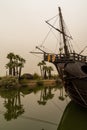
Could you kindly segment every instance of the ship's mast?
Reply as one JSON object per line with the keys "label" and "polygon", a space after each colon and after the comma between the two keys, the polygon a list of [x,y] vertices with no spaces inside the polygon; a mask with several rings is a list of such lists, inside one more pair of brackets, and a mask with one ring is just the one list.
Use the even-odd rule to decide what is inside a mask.
{"label": "ship's mast", "polygon": [[65,31],[64,26],[63,19],[61,11],[61,8],[59,6],[58,10],[59,8],[59,12],[60,20],[61,28],[63,39],[64,47],[65,55],[68,56],[69,54],[68,48],[66,42],[67,42],[66,39]]}
{"label": "ship's mast", "polygon": [[58,7],[59,11],[60,23],[60,29],[59,29],[55,27],[48,22],[51,20],[46,21],[46,23],[59,32],[60,32],[61,35],[62,33],[64,47],[64,52],[66,56],[69,56],[69,52],[67,44],[67,39],[65,38],[69,38],[72,39],[72,37],[67,35],[65,31],[64,23],[62,14],[61,9],[62,8]]}

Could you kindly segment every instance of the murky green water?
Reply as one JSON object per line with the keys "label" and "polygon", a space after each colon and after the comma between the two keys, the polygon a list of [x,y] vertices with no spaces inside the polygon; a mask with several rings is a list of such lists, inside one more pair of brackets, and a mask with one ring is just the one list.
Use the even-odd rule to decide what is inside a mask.
{"label": "murky green water", "polygon": [[[56,88],[52,88],[52,90],[49,86],[48,88],[44,88],[40,90],[31,91],[24,89],[20,91],[16,91],[0,90],[0,130],[22,130],[71,130],[71,128],[75,129],[75,128],[70,125],[74,123],[75,119],[78,120],[82,122],[82,121],[80,118],[86,117],[85,118],[85,122],[87,122],[87,116],[85,117],[85,115],[87,112],[83,113],[82,114],[83,109],[78,109],[81,108],[74,105],[76,104],[70,103],[69,104],[70,100],[67,96],[66,98],[65,92],[62,93],[62,89],[60,90]],[[84,123],[85,127],[83,128],[87,128],[85,124]],[[76,128],[78,130],[81,128],[81,125],[79,129]],[[71,124],[70,123],[70,119],[71,120]],[[84,130],[86,129],[82,129],[80,130]],[[73,114],[73,118],[72,116]],[[78,118],[79,116],[79,120]],[[69,126],[69,129],[68,128]]]}

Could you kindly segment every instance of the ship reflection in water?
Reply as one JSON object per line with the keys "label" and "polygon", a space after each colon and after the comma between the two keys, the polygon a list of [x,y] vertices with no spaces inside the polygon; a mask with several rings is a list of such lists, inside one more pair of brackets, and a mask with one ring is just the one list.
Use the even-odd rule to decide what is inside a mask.
{"label": "ship reflection in water", "polygon": [[57,130],[87,130],[87,109],[82,107],[81,107],[74,102],[72,100],[67,106],[65,109],[62,117],[58,127]]}

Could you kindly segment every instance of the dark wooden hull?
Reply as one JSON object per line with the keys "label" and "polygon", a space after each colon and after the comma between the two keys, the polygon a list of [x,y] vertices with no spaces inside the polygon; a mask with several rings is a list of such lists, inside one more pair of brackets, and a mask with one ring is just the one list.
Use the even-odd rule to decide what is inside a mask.
{"label": "dark wooden hull", "polygon": [[87,109],[87,65],[83,63],[77,62],[73,63],[68,63],[67,65],[65,64],[57,64],[57,66],[58,70],[61,75],[61,77],[63,81],[65,84],[64,86],[66,91],[71,99],[74,100],[74,101],[82,106],[86,107]]}
{"label": "dark wooden hull", "polygon": [[[44,56],[44,60],[47,61],[51,62],[52,63],[56,66],[58,73],[60,77],[65,84],[65,86],[64,86],[66,91],[72,100],[74,100],[74,101],[82,106],[87,107],[87,57],[77,54],[73,53],[74,54],[68,54],[71,56],[67,57],[65,56],[67,55],[61,54],[63,55],[59,55],[45,54]],[[50,59],[49,57],[50,55]]]}
{"label": "dark wooden hull", "polygon": [[80,105],[87,108],[87,78],[83,78],[85,79],[74,79],[65,81],[65,85],[64,86],[66,91],[71,99]]}

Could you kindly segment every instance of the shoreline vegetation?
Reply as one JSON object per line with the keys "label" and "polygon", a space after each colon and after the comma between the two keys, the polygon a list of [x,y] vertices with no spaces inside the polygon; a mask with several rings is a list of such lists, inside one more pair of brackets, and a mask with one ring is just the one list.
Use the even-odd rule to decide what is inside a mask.
{"label": "shoreline vegetation", "polygon": [[18,89],[23,87],[23,88],[27,87],[31,89],[33,89],[33,88],[42,86],[45,87],[50,87],[57,86],[63,83],[61,81],[58,77],[58,79],[25,79],[25,78],[20,80],[15,76],[6,76],[4,77],[0,77],[0,88],[9,89]]}
{"label": "shoreline vegetation", "polygon": [[[0,93],[1,97],[8,98],[8,99],[12,99],[21,93],[24,95],[22,96],[29,94],[33,93],[32,92],[36,94],[38,91],[42,91],[41,92],[43,91],[46,95],[47,90],[49,93],[49,96],[47,95],[48,98],[50,98],[48,97],[53,95],[50,95],[52,93],[50,93],[52,89],[55,89],[55,92],[58,88],[60,91],[61,94],[62,94],[61,92],[64,92],[60,90],[62,90],[63,86],[63,85],[60,79],[56,80],[57,79],[49,79],[43,80],[45,79],[40,79],[36,80],[36,79],[31,80],[23,79],[20,81],[20,79],[19,81],[17,77],[7,76],[4,77],[0,77]],[[63,95],[60,95],[59,99],[60,98],[62,100],[64,100],[64,97],[61,96]]]}
{"label": "shoreline vegetation", "polygon": [[53,71],[55,70],[51,67],[53,66],[48,66],[44,60],[40,61],[37,65],[39,67],[40,71],[40,75],[36,73],[32,74],[28,73],[26,73],[22,75],[22,68],[23,68],[26,61],[24,58],[17,54],[15,54],[12,52],[11,52],[7,54],[8,63],[7,63],[5,67],[6,67],[7,71],[6,72],[6,76],[0,77],[0,88],[5,89],[9,89],[7,90],[13,89],[17,89],[18,87],[18,89],[22,87],[27,87],[31,89],[32,89],[39,86],[48,87],[54,86],[54,87],[59,85],[63,83],[62,82],[58,76],[59,75],[52,75],[52,71]]}
{"label": "shoreline vegetation", "polygon": [[33,80],[25,81],[27,80],[23,81],[20,82],[22,86],[26,86],[26,85],[31,88],[38,86],[42,86],[49,87],[47,86],[51,87],[52,85],[52,87],[62,83],[60,79],[57,80],[53,79],[49,79],[43,80],[45,79],[41,79],[37,80]]}

